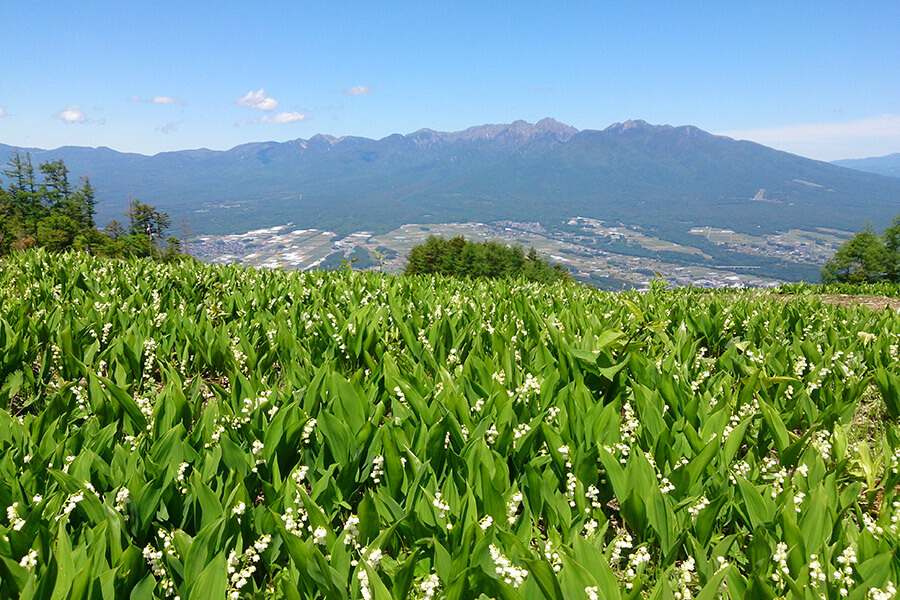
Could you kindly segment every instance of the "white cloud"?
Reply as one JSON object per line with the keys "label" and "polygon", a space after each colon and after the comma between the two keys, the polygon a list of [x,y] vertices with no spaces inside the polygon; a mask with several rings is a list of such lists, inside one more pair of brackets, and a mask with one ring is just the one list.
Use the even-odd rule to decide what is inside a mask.
{"label": "white cloud", "polygon": [[264,87],[255,92],[251,91],[243,97],[235,101],[236,105],[244,106],[263,111],[270,111],[275,109],[278,104],[278,100],[265,96]]}
{"label": "white cloud", "polygon": [[303,113],[293,112],[282,112],[275,115],[262,117],[262,122],[267,123],[287,123],[298,122],[309,119],[309,115]]}
{"label": "white cloud", "polygon": [[169,105],[180,105],[184,103],[177,98],[166,96],[156,96],[150,101],[154,104]]}
{"label": "white cloud", "polygon": [[251,124],[261,124],[265,123],[276,124],[292,123],[307,120],[311,118],[309,114],[294,112],[283,112],[273,115],[266,115],[260,118],[247,119],[236,124],[236,126],[243,126]]}
{"label": "white cloud", "polygon": [[8,116],[4,108],[2,107],[0,107],[0,118]]}
{"label": "white cloud", "polygon": [[345,94],[351,96],[356,96],[368,94],[372,92],[372,87],[365,85],[356,85],[345,91]]}
{"label": "white cloud", "polygon": [[156,96],[151,99],[145,99],[141,98],[137,95],[134,95],[128,99],[131,101],[163,105],[184,105],[184,102],[176,97],[166,96]]}
{"label": "white cloud", "polygon": [[838,158],[874,156],[900,150],[900,115],[885,114],[880,116],[850,121],[827,123],[799,124],[780,127],[726,131],[718,133],[732,138],[749,140],[822,160],[833,160]]}
{"label": "white cloud", "polygon": [[82,105],[73,105],[59,111],[52,116],[67,123],[84,123],[88,120],[82,110]]}
{"label": "white cloud", "polygon": [[156,131],[166,134],[177,132],[180,126],[180,122],[169,122],[156,129]]}

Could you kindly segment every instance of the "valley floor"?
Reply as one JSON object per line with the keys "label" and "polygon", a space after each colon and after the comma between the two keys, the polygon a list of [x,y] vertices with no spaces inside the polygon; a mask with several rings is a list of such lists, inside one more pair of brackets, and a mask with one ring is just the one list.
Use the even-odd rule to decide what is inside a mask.
{"label": "valley floor", "polygon": [[712,226],[686,228],[681,244],[665,239],[658,232],[642,227],[574,216],[556,229],[538,223],[505,221],[428,224],[407,224],[383,235],[363,230],[344,236],[318,229],[295,229],[291,223],[239,234],[199,236],[189,241],[188,252],[201,260],[216,263],[235,263],[290,270],[339,269],[344,261],[353,261],[354,268],[395,273],[403,270],[409,250],[433,235],[448,238],[459,235],[475,241],[498,240],[536,249],[551,262],[566,266],[577,279],[605,289],[644,288],[657,274],[673,285],[717,288],[728,287],[771,287],[783,281],[811,280],[850,233],[836,230],[791,230],[776,234],[754,236]]}

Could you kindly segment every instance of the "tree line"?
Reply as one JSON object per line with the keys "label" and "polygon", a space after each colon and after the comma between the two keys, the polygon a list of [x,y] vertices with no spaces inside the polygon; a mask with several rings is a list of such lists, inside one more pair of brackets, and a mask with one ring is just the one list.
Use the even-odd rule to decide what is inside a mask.
{"label": "tree line", "polygon": [[822,270],[822,283],[870,283],[882,281],[900,283],[900,216],[899,214],[881,236],[869,225],[842,244],[831,259]]}
{"label": "tree line", "polygon": [[180,239],[164,236],[171,223],[169,215],[137,200],[132,200],[126,213],[127,227],[117,220],[110,221],[103,230],[97,228],[95,221],[97,200],[96,191],[87,175],[81,177],[77,185],[72,183],[69,170],[63,160],[51,160],[34,167],[30,154],[13,151],[3,172],[8,183],[6,187],[0,186],[0,255],[16,250],[23,250],[33,247],[42,247],[52,251],[84,250],[97,255],[115,257],[132,256],[171,260],[182,256]]}
{"label": "tree line", "polygon": [[526,255],[520,246],[507,246],[498,242],[488,241],[479,243],[467,240],[459,235],[448,240],[431,235],[423,244],[413,247],[408,256],[409,262],[405,269],[404,274],[438,274],[448,276],[478,278],[483,277],[490,278],[521,277],[527,280],[545,283],[556,281],[567,281],[572,278],[560,264],[552,266],[540,258],[533,247]]}

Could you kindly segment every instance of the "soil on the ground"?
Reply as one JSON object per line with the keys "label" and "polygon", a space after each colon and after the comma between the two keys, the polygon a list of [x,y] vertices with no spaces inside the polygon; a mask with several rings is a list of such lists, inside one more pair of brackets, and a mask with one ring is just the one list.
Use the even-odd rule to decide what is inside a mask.
{"label": "soil on the ground", "polygon": [[835,305],[842,306],[862,306],[870,309],[879,311],[888,308],[894,310],[900,310],[900,298],[894,298],[882,296],[856,295],[835,294],[831,295],[804,296],[790,295],[780,296],[786,299],[794,299],[804,297],[817,297],[824,302]]}

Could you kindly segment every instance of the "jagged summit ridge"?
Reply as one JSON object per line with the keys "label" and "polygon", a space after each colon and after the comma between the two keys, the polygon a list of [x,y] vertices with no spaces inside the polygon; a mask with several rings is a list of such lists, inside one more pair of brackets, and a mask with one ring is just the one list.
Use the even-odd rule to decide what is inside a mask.
{"label": "jagged summit ridge", "polygon": [[580,131],[569,125],[559,122],[552,118],[546,117],[533,124],[523,120],[517,120],[507,124],[488,124],[470,127],[462,131],[448,132],[441,132],[429,129],[422,129],[403,137],[413,137],[419,140],[430,139],[436,141],[441,140],[446,142],[469,141],[489,141],[501,138],[524,141],[542,135],[554,135],[563,142]]}

